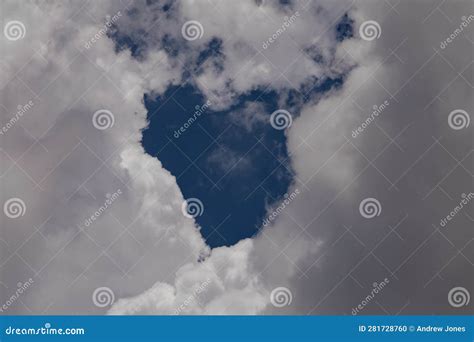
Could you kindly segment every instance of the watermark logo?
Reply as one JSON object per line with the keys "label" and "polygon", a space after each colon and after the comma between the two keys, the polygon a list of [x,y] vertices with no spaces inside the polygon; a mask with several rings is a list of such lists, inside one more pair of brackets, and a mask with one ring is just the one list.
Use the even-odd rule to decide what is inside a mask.
{"label": "watermark logo", "polygon": [[386,287],[389,282],[389,278],[386,278],[380,282],[379,283],[375,282],[372,285],[373,287],[371,291],[357,306],[357,307],[353,308],[351,312],[354,316],[356,315],[366,307],[376,296],[379,293]]}
{"label": "watermark logo", "polygon": [[84,221],[84,226],[87,227],[91,226],[93,222],[97,220],[107,209],[111,207],[111,206],[118,198],[122,193],[121,189],[118,189],[117,191],[111,194],[106,194],[106,200],[105,200],[103,205],[102,205],[95,211],[93,215],[92,215]]}
{"label": "watermark logo", "polygon": [[84,47],[89,50],[92,46],[94,44],[98,41],[105,36],[112,27],[122,16],[121,10],[117,12],[117,13],[112,16],[108,15],[106,16],[106,20],[102,28],[95,33],[88,41],[84,43]]}
{"label": "watermark logo", "polygon": [[292,124],[292,118],[291,114],[287,111],[283,109],[278,109],[271,114],[270,121],[271,126],[275,129],[279,130],[283,130],[290,127]]}
{"label": "watermark logo", "polygon": [[464,110],[460,109],[456,109],[451,112],[448,117],[448,123],[450,127],[454,130],[461,130],[461,129],[469,127],[470,121],[470,117],[468,113]]}
{"label": "watermark logo", "polygon": [[25,282],[23,284],[22,282],[18,282],[17,284],[17,288],[14,294],[10,296],[2,306],[0,306],[0,313],[3,313],[17,301],[23,293],[25,293],[28,288],[34,283],[34,279],[30,278]]}
{"label": "watermark logo", "polygon": [[201,106],[197,105],[195,107],[195,111],[193,114],[178,130],[174,131],[174,136],[177,140],[202,114],[211,106],[212,103],[209,99],[205,104]]}
{"label": "watermark logo", "polygon": [[373,110],[371,114],[367,117],[365,121],[355,129],[352,132],[352,137],[355,138],[360,134],[374,121],[376,117],[383,113],[383,112],[389,105],[390,104],[388,100],[385,100],[383,103],[378,106],[376,105],[373,106]]}
{"label": "watermark logo", "polygon": [[292,193],[284,195],[284,199],[278,207],[274,210],[267,217],[263,222],[263,226],[265,226],[265,227],[269,225],[271,221],[275,220],[280,214],[300,193],[299,189],[295,189]]}
{"label": "watermark logo", "polygon": [[271,291],[270,297],[270,301],[272,305],[279,308],[290,305],[292,301],[292,294],[290,290],[288,288],[284,287],[277,287]]}
{"label": "watermark logo", "polygon": [[115,120],[113,113],[110,111],[105,109],[101,109],[101,110],[96,111],[93,115],[92,121],[95,128],[99,130],[105,130],[109,128],[113,127]]}
{"label": "watermark logo", "polygon": [[381,211],[381,205],[379,201],[377,199],[373,198],[366,198],[360,202],[359,209],[360,214],[365,218],[370,219],[380,215]]}
{"label": "watermark logo", "polygon": [[465,288],[463,287],[454,287],[449,291],[448,296],[448,301],[451,306],[457,308],[468,305],[470,301],[470,295],[469,291]]}
{"label": "watermark logo", "polygon": [[199,21],[193,20],[192,20],[185,22],[182,26],[181,31],[183,38],[189,41],[193,41],[202,38],[202,37],[204,33],[204,29],[202,25]]}
{"label": "watermark logo", "polygon": [[26,209],[26,205],[24,201],[22,199],[18,198],[9,198],[4,204],[3,209],[6,216],[13,219],[18,218],[25,215]]}
{"label": "watermark logo", "polygon": [[184,311],[191,303],[196,302],[200,302],[199,296],[205,291],[210,284],[212,279],[208,278],[203,282],[201,283],[194,290],[192,294],[187,297],[182,304],[178,306],[178,307],[174,312],[175,315],[178,315]]}
{"label": "watermark logo", "polygon": [[474,198],[474,193],[470,192],[472,193],[467,194],[467,195],[464,193],[461,195],[462,199],[456,207],[454,207],[448,215],[440,220],[440,225],[441,227],[445,227],[449,221],[451,221],[464,207],[466,205]]}
{"label": "watermark logo", "polygon": [[297,10],[294,14],[289,17],[287,16],[284,17],[284,21],[282,25],[264,42],[263,43],[261,48],[266,49],[280,37],[289,27],[293,25],[296,20],[300,15],[300,14]]}
{"label": "watermark logo", "polygon": [[100,287],[96,289],[95,289],[92,296],[92,300],[95,306],[102,308],[109,306],[113,304],[115,300],[115,296],[113,291],[110,288],[106,287]]}
{"label": "watermark logo", "polygon": [[371,41],[380,37],[381,33],[381,28],[378,22],[373,20],[371,20],[363,22],[359,28],[359,34],[362,39],[367,41]]}
{"label": "watermark logo", "polygon": [[189,218],[194,218],[203,214],[204,210],[204,206],[202,202],[202,201],[197,198],[190,198],[182,202],[182,211],[183,215]]}
{"label": "watermark logo", "polygon": [[31,100],[24,105],[18,105],[17,107],[17,111],[11,118],[0,130],[0,135],[3,135],[7,133],[9,129],[11,129],[19,120],[22,116],[26,113],[34,106],[34,102]]}
{"label": "watermark logo", "polygon": [[85,335],[85,328],[55,328],[49,323],[45,323],[44,325],[38,328],[30,327],[27,328],[23,327],[19,328],[10,326],[5,329],[5,335],[16,335],[20,336],[25,335],[38,335],[42,336],[61,335]]}
{"label": "watermark logo", "polygon": [[460,18],[462,21],[458,28],[455,29],[445,40],[440,43],[440,49],[444,49],[458,37],[464,30],[464,28],[467,28],[468,24],[470,24],[474,19],[474,15],[469,15],[469,17],[464,16]]}
{"label": "watermark logo", "polygon": [[22,22],[17,20],[13,20],[6,23],[4,27],[4,34],[7,39],[11,41],[16,41],[24,38],[26,34],[26,30],[25,26]]}

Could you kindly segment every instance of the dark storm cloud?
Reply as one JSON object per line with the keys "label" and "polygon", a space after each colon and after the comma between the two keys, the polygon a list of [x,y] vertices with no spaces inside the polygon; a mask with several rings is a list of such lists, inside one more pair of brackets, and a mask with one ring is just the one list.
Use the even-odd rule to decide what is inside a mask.
{"label": "dark storm cloud", "polygon": [[[293,303],[284,310],[274,308],[268,312],[315,314],[352,314],[353,308],[362,307],[358,314],[467,314],[472,312],[472,303],[456,309],[448,302],[448,292],[458,285],[473,294],[472,268],[473,260],[472,203],[468,201],[445,228],[440,225],[440,219],[446,216],[473,190],[472,175],[472,125],[455,131],[449,124],[449,113],[456,109],[463,109],[472,117],[473,110],[472,53],[472,27],[465,28],[465,32],[444,49],[439,46],[472,12],[472,4],[466,1],[439,7],[434,2],[402,2],[393,8],[372,6],[372,2],[356,4],[360,9],[353,13],[359,26],[365,20],[376,20],[381,26],[381,37],[372,41],[359,40],[360,47],[344,46],[344,53],[351,53],[364,71],[351,76],[341,92],[328,99],[329,104],[316,106],[312,115],[313,128],[320,126],[307,141],[313,148],[312,157],[327,163],[308,184],[311,190],[303,191],[301,208],[290,212],[295,220],[288,217],[280,224],[287,229],[293,229],[300,237],[278,245],[284,252],[274,264],[274,269],[296,261],[293,278],[288,284],[293,293]],[[367,197],[377,198],[381,205],[381,214],[371,219],[364,218],[359,212],[359,203]],[[319,250],[292,258],[290,253],[301,244],[300,239],[312,237],[323,242]],[[335,176],[330,174],[344,159],[352,161],[344,166],[354,170],[352,174],[343,175],[338,186],[330,186],[327,181]],[[336,155],[336,146],[325,153],[317,150],[323,145],[331,144],[338,135],[341,149]],[[295,161],[301,160],[301,166],[316,172],[319,168],[302,158],[311,154],[302,153]],[[375,285],[386,279],[390,280],[387,286],[368,300]],[[295,147],[311,130],[293,131]],[[363,60],[356,54],[370,45],[369,59]],[[362,132],[353,136],[351,132],[363,124]],[[379,107],[386,101],[387,105],[373,115],[375,105]],[[317,215],[303,213],[313,208]],[[295,153],[299,154],[303,148],[297,147]],[[271,266],[266,272],[273,273]]]}

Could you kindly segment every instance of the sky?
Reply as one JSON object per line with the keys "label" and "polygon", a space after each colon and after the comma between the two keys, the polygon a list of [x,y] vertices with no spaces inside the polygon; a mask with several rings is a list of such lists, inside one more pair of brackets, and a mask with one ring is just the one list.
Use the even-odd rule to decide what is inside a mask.
{"label": "sky", "polygon": [[[202,215],[196,216],[196,222],[201,228],[201,233],[210,247],[233,245],[242,239],[250,238],[257,232],[265,217],[267,207],[285,195],[292,178],[291,164],[283,161],[288,158],[284,132],[275,129],[263,120],[252,124],[241,123],[235,113],[252,116],[255,110],[261,111],[263,117],[267,111],[273,112],[276,108],[276,95],[259,92],[242,97],[230,110],[223,112],[213,112],[209,109],[201,111],[200,106],[206,102],[201,93],[192,86],[181,86],[168,89],[164,96],[154,100],[145,99],[150,124],[143,132],[143,146],[147,154],[155,156],[163,163],[163,167],[173,174],[181,191],[186,199],[197,198],[202,202]],[[193,117],[197,107],[198,113],[188,128],[183,127],[183,133],[176,131],[188,121],[191,112]]]}
{"label": "sky", "polygon": [[0,314],[263,314],[267,315],[472,314],[474,245],[472,117],[474,80],[473,53],[474,4],[470,1],[328,1],[90,1],[5,1],[1,3],[0,187]]}

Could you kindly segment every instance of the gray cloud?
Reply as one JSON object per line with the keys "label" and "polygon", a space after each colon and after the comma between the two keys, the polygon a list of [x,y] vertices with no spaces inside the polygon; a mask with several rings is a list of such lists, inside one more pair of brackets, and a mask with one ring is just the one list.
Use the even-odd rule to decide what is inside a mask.
{"label": "gray cloud", "polygon": [[[468,0],[446,5],[420,1],[348,3],[344,1],[298,2],[281,9],[265,2],[197,3],[180,2],[165,16],[157,16],[155,10],[143,10],[144,2],[135,2],[135,10],[117,20],[117,29],[137,37],[143,28],[148,46],[140,58],[134,58],[127,49],[115,54],[113,41],[103,36],[86,49],[84,45],[102,29],[107,14],[127,13],[129,3],[103,2],[88,5],[33,2],[20,6],[15,2],[2,2],[2,27],[10,20],[22,20],[27,30],[24,38],[15,42],[1,37],[6,53],[0,64],[6,75],[2,91],[1,126],[10,121],[20,106],[32,100],[34,104],[0,139],[1,204],[14,196],[23,199],[27,208],[24,216],[16,219],[0,216],[0,304],[8,300],[19,282],[35,279],[28,291],[8,308],[8,314],[103,313],[110,307],[95,307],[91,296],[98,287],[110,287],[116,299],[110,314],[155,314],[159,313],[222,314],[233,313],[350,314],[385,277],[390,281],[360,313],[447,314],[472,312],[472,305],[453,309],[446,298],[451,287],[462,286],[472,293],[472,202],[441,229],[439,224],[472,188],[472,126],[456,131],[447,124],[450,111],[462,109],[472,116],[472,25],[443,49],[439,46],[473,11]],[[221,74],[208,64],[196,78],[201,90],[218,106],[228,106],[236,94],[267,84],[284,93],[289,87],[299,88],[311,76],[321,77],[348,74],[344,86],[304,106],[287,134],[299,194],[260,235],[233,246],[208,250],[192,220],[181,215],[182,196],[175,180],[156,159],[145,155],[139,143],[146,115],[141,99],[145,92],[162,93],[169,84],[179,83],[187,61],[181,54],[175,58],[160,43],[166,33],[180,40],[181,24],[190,19],[200,20],[204,28],[203,40],[189,42],[186,53],[191,60],[206,41],[215,36],[222,38],[226,58]],[[347,9],[355,21],[355,37],[339,44],[330,28]],[[372,42],[360,39],[357,30],[365,20],[376,20],[381,26],[381,36]],[[270,292],[280,285],[292,291],[292,304],[278,309],[270,304]],[[381,202],[381,214],[371,220],[361,217],[359,203],[370,196]],[[93,113],[105,108],[114,114],[114,126],[98,131],[92,124]],[[260,46],[296,10],[302,15],[266,50]],[[316,43],[327,62],[316,65],[301,49]],[[354,139],[351,133],[372,115],[373,119]],[[101,212],[108,198],[120,188],[122,194]],[[373,105],[390,104],[375,117]],[[98,216],[88,227],[86,221],[90,216]],[[246,114],[249,127],[254,123]]]}
{"label": "gray cloud", "polygon": [[[448,124],[448,113],[459,108],[472,114],[472,26],[450,46],[442,50],[439,45],[462,21],[461,16],[469,17],[472,7],[466,2],[459,2],[453,7],[420,2],[402,2],[393,9],[385,5],[378,8],[372,2],[362,3],[351,13],[356,19],[356,29],[365,20],[376,20],[382,28],[380,39],[368,42],[356,39],[341,45],[338,52],[355,61],[357,65],[341,90],[330,95],[311,108],[306,108],[291,128],[289,144],[297,174],[308,188],[297,185],[303,192],[286,217],[259,238],[256,250],[276,242],[273,253],[266,255],[263,265],[274,259],[272,266],[265,269],[265,274],[279,274],[278,270],[285,269],[293,274],[290,281],[275,280],[293,291],[293,304],[285,309],[272,309],[271,313],[350,314],[371,292],[374,284],[388,278],[390,282],[360,313],[365,314],[439,314],[472,312],[472,304],[456,309],[448,304],[448,291],[455,286],[462,286],[472,293],[473,288],[472,277],[472,202],[445,228],[440,227],[440,218],[446,216],[462,199],[462,194],[472,193],[472,127],[454,131]],[[367,220],[359,214],[359,203],[366,197],[375,197],[381,204],[381,215]],[[372,113],[374,104],[378,106],[388,100],[389,105],[354,139],[350,132],[363,123]],[[314,248],[316,241],[321,241],[320,248]]]}

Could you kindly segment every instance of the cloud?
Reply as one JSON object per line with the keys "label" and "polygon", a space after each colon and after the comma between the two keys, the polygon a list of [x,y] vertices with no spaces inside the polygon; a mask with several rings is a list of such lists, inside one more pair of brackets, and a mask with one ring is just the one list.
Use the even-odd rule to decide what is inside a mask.
{"label": "cloud", "polygon": [[[461,269],[469,269],[473,266],[467,252],[472,248],[472,233],[468,232],[469,218],[460,218],[449,231],[439,230],[438,217],[452,206],[463,193],[467,193],[472,180],[468,165],[472,151],[469,129],[456,133],[448,124],[448,114],[455,108],[463,108],[472,113],[472,83],[469,76],[472,65],[472,47],[467,35],[456,41],[452,49],[440,50],[439,45],[452,30],[451,22],[460,24],[463,15],[468,16],[467,2],[459,2],[455,9],[444,6],[439,9],[421,2],[402,2],[393,10],[368,2],[359,2],[349,14],[355,19],[354,31],[367,19],[380,22],[381,37],[373,41],[364,41],[358,36],[339,44],[335,56],[344,56],[343,63],[354,66],[341,88],[328,93],[318,102],[303,109],[289,131],[288,144],[297,178],[296,186],[303,191],[270,229],[265,229],[255,241],[255,251],[263,251],[257,262],[264,270],[269,288],[284,285],[293,292],[293,303],[289,307],[276,309],[270,306],[265,313],[346,314],[371,292],[372,285],[388,277],[391,283],[370,306],[364,308],[363,314],[439,314],[455,312],[446,300],[449,289],[459,283],[472,290],[472,282]],[[381,215],[371,220],[365,218],[358,212],[359,202],[368,197],[374,197],[381,202]],[[351,131],[361,125],[385,100],[389,103],[356,139],[351,136]]]}
{"label": "cloud", "polygon": [[183,266],[177,271],[174,286],[159,281],[150,289],[135,297],[119,300],[109,312],[111,314],[241,314],[256,314],[264,308],[268,301],[268,296],[259,279],[250,267],[249,257],[253,247],[252,240],[246,239],[231,247],[222,247],[213,249],[212,253],[205,261],[198,263],[190,263]]}
{"label": "cloud", "polygon": [[[259,4],[252,0],[247,0],[229,4],[185,1],[170,5],[165,13],[162,9],[163,5],[158,2],[149,6],[143,2],[134,3],[132,14],[121,20],[116,37],[118,42],[134,51],[139,50],[139,58],[146,58],[147,54],[157,49],[162,49],[173,56],[174,65],[193,74],[193,80],[204,94],[211,98],[214,107],[227,107],[241,94],[260,87],[264,89],[270,87],[280,91],[299,87],[309,80],[322,78],[336,74],[332,69],[334,62],[334,49],[337,42],[335,26],[340,18],[350,7],[350,2],[343,0],[337,2],[325,1],[303,3],[293,2],[287,6],[269,2]],[[193,72],[198,57],[212,40],[218,38],[223,52],[217,56],[219,68],[209,61],[200,65],[198,73]],[[199,38],[188,42],[182,35],[182,26],[189,20],[197,21],[201,25]],[[283,30],[267,50],[263,47],[265,42],[283,26]],[[316,47],[323,57],[320,62],[315,62],[313,56],[305,51]],[[138,42],[139,48],[126,42],[130,41]]]}
{"label": "cloud", "polygon": [[[99,286],[109,286],[118,298],[146,290],[159,279],[164,279],[181,264],[208,253],[208,249],[193,222],[181,214],[182,196],[173,177],[161,165],[159,161],[145,154],[140,144],[141,136],[140,130],[146,126],[146,111],[142,102],[143,93],[151,91],[162,91],[179,77],[171,66],[167,54],[158,51],[151,53],[146,61],[134,60],[126,50],[116,54],[111,40],[103,36],[88,48],[83,47],[103,26],[107,15],[126,11],[126,6],[117,2],[95,4],[85,9],[66,3],[31,3],[20,6],[13,1],[1,4],[5,20],[16,19],[25,23],[26,33],[22,40],[8,41],[3,35],[1,43],[5,48],[3,63],[8,66],[7,78],[11,80],[2,91],[2,125],[9,120],[18,106],[32,100],[34,105],[2,137],[2,183],[1,204],[11,197],[20,197],[26,204],[26,215],[15,220],[2,217],[2,231],[1,271],[3,283],[2,298],[8,298],[16,283],[32,277],[35,285],[10,309],[10,313],[91,313],[100,310],[92,305],[92,292]],[[94,127],[93,114],[104,109],[113,115],[113,125],[102,131]],[[110,205],[106,204],[109,196],[120,191],[120,195]],[[85,223],[92,215],[96,218],[92,223]]]}
{"label": "cloud", "polygon": [[[9,19],[25,23],[25,38],[15,41],[1,37],[3,82],[1,116],[2,127],[14,117],[18,106],[33,101],[33,105],[0,139],[1,204],[13,197],[22,198],[27,208],[24,216],[17,219],[1,217],[0,246],[0,298],[9,298],[17,283],[35,279],[25,295],[9,309],[9,313],[59,314],[64,313],[168,314],[347,313],[365,297],[372,284],[388,277],[391,282],[377,300],[364,308],[364,313],[452,313],[442,300],[454,283],[472,289],[472,282],[460,270],[472,267],[467,249],[473,238],[463,215],[445,232],[436,231],[437,219],[465,189],[470,179],[467,167],[472,149],[469,130],[456,132],[447,125],[447,114],[459,107],[472,114],[472,45],[463,35],[442,51],[437,47],[452,31],[452,23],[468,13],[468,1],[438,10],[426,2],[402,2],[393,8],[362,1],[355,6],[346,1],[296,2],[283,6],[262,2],[217,3],[184,1],[177,4],[104,2],[90,4],[37,2],[25,4],[2,2],[2,28]],[[172,84],[181,84],[207,44],[216,37],[222,40],[221,69],[205,62],[192,79],[217,107],[228,107],[237,96],[254,89],[270,86],[287,100],[290,87],[298,90],[318,84],[326,77],[345,76],[343,85],[306,102],[287,133],[298,195],[273,222],[255,237],[231,246],[209,250],[192,221],[181,214],[182,196],[173,176],[162,168],[160,161],[145,154],[140,144],[142,130],[147,124],[142,94],[163,92]],[[355,22],[356,37],[339,43],[332,27],[347,10]],[[360,201],[370,196],[379,199],[383,214],[373,220],[364,219],[358,211]],[[293,303],[280,309],[270,305],[270,290],[283,285],[292,292]],[[381,38],[367,42],[357,35],[358,28],[365,20],[376,20],[381,26]],[[110,287],[116,300],[110,309],[93,306],[92,294],[97,287]],[[204,30],[202,39],[185,42],[180,29],[186,20],[199,20]],[[387,100],[391,104],[355,139],[350,133],[370,116],[374,107]],[[113,126],[101,131],[93,127],[93,114],[102,108],[113,113]],[[266,50],[262,46],[297,10],[300,15]],[[108,19],[119,12],[123,13],[105,35],[90,43]],[[244,125],[261,124],[259,115],[251,119],[245,114]],[[121,193],[105,210],[101,209],[118,189]],[[316,62],[305,49],[315,49],[320,58]],[[92,216],[97,217],[88,227],[85,222]],[[441,299],[433,305],[432,297]]]}

